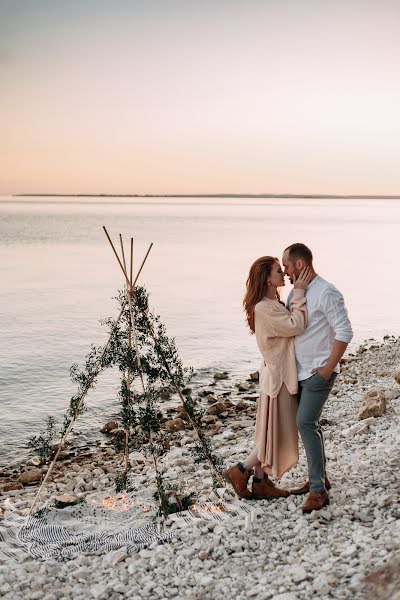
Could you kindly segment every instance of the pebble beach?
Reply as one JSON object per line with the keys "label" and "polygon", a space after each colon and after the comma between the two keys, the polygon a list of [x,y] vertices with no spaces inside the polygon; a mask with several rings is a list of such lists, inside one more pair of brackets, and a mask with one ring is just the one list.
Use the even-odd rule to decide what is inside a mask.
{"label": "pebble beach", "polygon": [[[193,600],[222,600],[228,597],[282,600],[302,600],[308,598],[366,599],[371,598],[400,599],[400,339],[388,335],[382,343],[370,340],[343,359],[340,376],[324,409],[322,419],[331,488],[329,507],[304,516],[301,507],[305,497],[293,496],[280,500],[244,501],[251,509],[251,519],[236,517],[215,523],[204,518],[185,525],[174,519],[165,521],[164,530],[173,533],[172,541],[163,545],[154,544],[130,556],[124,548],[104,554],[82,554],[64,562],[35,560],[28,553],[18,559],[9,559],[0,564],[0,596],[14,600],[28,597],[33,600],[83,599],[118,600],[122,598],[158,600],[170,598]],[[245,458],[252,447],[258,392],[256,377],[241,382],[230,372],[212,377],[208,386],[191,384],[191,393],[206,410],[205,425],[210,434],[215,451],[227,466]],[[51,476],[41,499],[41,504],[62,493],[84,499],[94,494],[114,494],[114,478],[123,456],[112,441],[119,434],[116,422],[108,433],[99,433],[98,447],[67,447]],[[164,428],[174,433],[178,442],[162,460],[165,480],[184,487],[185,493],[200,503],[212,494],[212,479],[208,465],[194,463],[190,450],[195,434],[188,427],[181,409],[177,404],[164,413]],[[11,466],[0,473],[0,517],[5,520],[11,515],[27,515],[38,485],[40,465],[33,455],[26,464]],[[131,454],[131,496],[137,500],[138,524],[152,519],[155,474],[150,459],[138,450]],[[299,464],[281,479],[280,485],[290,489],[302,485],[308,478],[302,445]],[[224,495],[229,499],[235,497],[228,487]]]}

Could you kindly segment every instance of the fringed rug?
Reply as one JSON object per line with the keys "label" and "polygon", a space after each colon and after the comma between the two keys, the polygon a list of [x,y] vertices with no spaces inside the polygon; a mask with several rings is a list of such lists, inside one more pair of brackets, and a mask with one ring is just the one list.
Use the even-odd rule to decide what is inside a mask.
{"label": "fringed rug", "polygon": [[63,561],[84,553],[101,554],[123,549],[128,556],[156,543],[161,544],[171,542],[177,535],[178,529],[203,520],[220,523],[233,517],[247,519],[252,511],[250,505],[238,500],[228,501],[224,499],[224,488],[213,493],[205,501],[195,504],[188,510],[172,514],[168,517],[174,522],[173,531],[162,531],[157,523],[149,520],[149,514],[156,507],[148,504],[138,505],[137,498],[126,494],[107,496],[103,494],[94,494],[89,496],[80,504],[60,509],[51,504],[27,518],[13,513],[0,522],[0,560],[23,560],[27,554],[32,557],[44,560],[53,559]]}

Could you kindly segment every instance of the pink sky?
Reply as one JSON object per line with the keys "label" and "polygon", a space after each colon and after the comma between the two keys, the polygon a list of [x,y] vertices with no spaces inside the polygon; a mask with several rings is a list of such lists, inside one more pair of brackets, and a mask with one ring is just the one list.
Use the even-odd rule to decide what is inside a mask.
{"label": "pink sky", "polygon": [[0,80],[1,84],[0,139],[0,193],[38,192],[81,193],[277,193],[400,194],[400,35],[400,4],[393,1],[218,0],[197,2],[188,0],[129,1],[75,0],[71,2],[0,0]]}

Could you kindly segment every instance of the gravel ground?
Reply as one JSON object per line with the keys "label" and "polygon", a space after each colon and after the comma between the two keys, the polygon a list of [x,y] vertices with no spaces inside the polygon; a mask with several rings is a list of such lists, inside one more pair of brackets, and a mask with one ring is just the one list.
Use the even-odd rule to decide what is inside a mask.
{"label": "gravel ground", "polygon": [[[22,598],[52,600],[63,599],[150,599],[224,600],[228,597],[285,600],[300,600],[308,598],[400,598],[400,497],[399,493],[400,441],[400,386],[393,377],[400,368],[400,338],[387,338],[382,345],[371,341],[346,358],[332,394],[324,409],[322,418],[328,464],[328,475],[332,484],[330,505],[321,511],[303,515],[300,508],[305,498],[295,496],[273,501],[248,501],[256,515],[254,523],[246,530],[243,519],[234,518],[218,524],[204,520],[182,527],[176,523],[167,523],[167,528],[177,533],[173,543],[151,547],[129,557],[123,549],[104,555],[81,555],[67,562],[37,561],[28,556],[0,564],[0,596],[14,600]],[[232,376],[210,389],[196,390],[207,407],[216,400],[225,403],[225,410],[207,423],[216,451],[228,465],[244,458],[252,446],[257,392],[256,385],[244,381],[240,386]],[[46,491],[47,499],[58,493],[85,494],[110,490],[119,456],[110,445],[104,443],[102,448],[74,457],[70,454],[59,466]],[[177,432],[182,445],[164,458],[166,480],[185,483],[186,491],[195,494],[198,500],[208,497],[212,485],[209,468],[194,464],[189,451],[193,438],[190,429]],[[4,486],[17,479],[21,471],[11,469],[0,476],[0,508],[4,517],[10,513],[27,514],[35,489],[32,485],[13,491],[4,491]],[[139,503],[151,499],[154,489],[153,471],[147,458],[135,452],[133,463],[133,487]],[[363,395],[373,389],[383,391],[388,404],[383,415],[359,420],[358,414]],[[280,485],[295,488],[306,480],[306,462],[302,451],[299,464],[281,480]]]}

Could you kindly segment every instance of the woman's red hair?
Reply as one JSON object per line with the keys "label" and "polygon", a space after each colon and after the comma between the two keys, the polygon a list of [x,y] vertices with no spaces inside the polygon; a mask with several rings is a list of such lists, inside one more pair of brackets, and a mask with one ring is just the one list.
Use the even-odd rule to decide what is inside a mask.
{"label": "woman's red hair", "polygon": [[[268,285],[267,280],[271,273],[273,265],[279,260],[275,257],[265,256],[256,260],[251,267],[249,273],[246,283],[246,293],[243,302],[245,312],[248,325],[253,334],[255,331],[254,306],[264,298],[267,292]],[[279,295],[277,291],[277,298],[279,301]]]}

